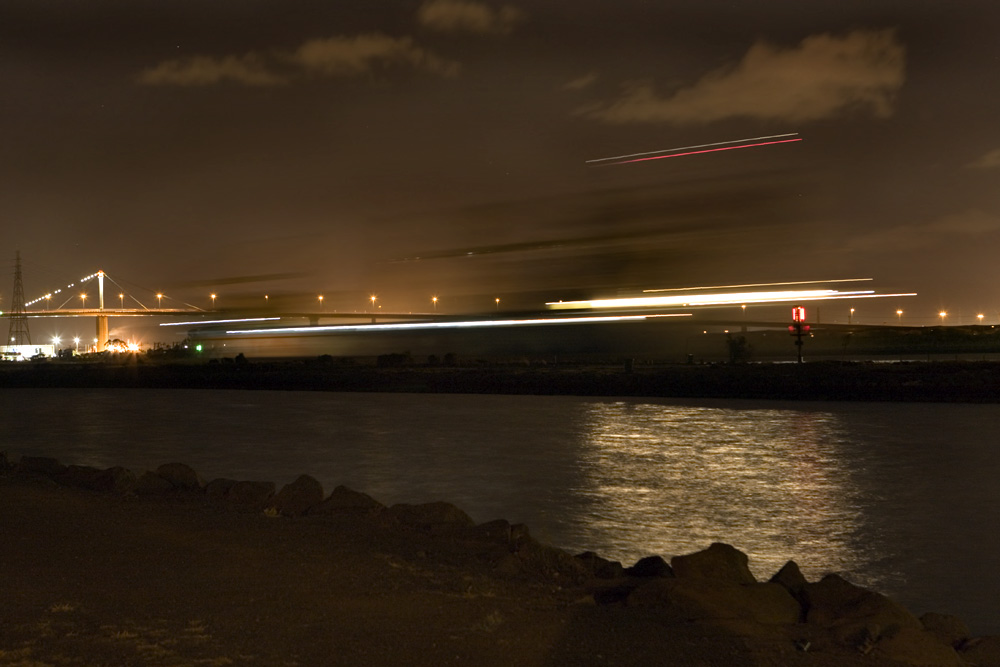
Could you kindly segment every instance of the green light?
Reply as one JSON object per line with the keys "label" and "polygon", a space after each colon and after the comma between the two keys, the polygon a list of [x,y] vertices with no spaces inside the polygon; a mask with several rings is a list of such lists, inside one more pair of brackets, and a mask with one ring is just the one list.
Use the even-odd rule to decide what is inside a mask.
{"label": "green light", "polygon": [[202,346],[203,345],[200,344],[196,345],[195,349],[197,352],[201,352],[202,350]]}

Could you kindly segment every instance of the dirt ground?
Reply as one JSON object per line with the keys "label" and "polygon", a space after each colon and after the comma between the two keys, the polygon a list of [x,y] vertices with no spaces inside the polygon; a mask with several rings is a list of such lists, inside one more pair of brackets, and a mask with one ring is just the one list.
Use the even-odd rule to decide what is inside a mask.
{"label": "dirt ground", "polygon": [[787,665],[892,665],[869,656],[798,651],[788,636],[742,636],[737,630],[665,622],[653,611],[595,604],[587,586],[499,570],[461,541],[405,527],[386,525],[356,512],[336,516],[274,517],[200,495],[149,498],[120,496],[61,486],[48,479],[0,477],[0,666],[83,665],[522,665],[723,665],[727,667]]}

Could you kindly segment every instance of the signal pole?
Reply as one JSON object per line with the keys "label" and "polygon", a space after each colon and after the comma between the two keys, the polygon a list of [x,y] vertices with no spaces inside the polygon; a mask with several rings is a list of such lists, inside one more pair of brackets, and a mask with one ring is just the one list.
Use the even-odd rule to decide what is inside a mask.
{"label": "signal pole", "polygon": [[795,344],[797,347],[797,360],[799,364],[803,363],[802,347],[803,345],[803,336],[809,334],[810,326],[804,324],[806,315],[804,306],[797,306],[792,309],[793,320],[793,324],[788,327],[790,334],[795,337]]}
{"label": "signal pole", "polygon": [[11,319],[7,345],[30,345],[31,343],[24,298],[20,255],[19,251],[16,251],[13,297],[11,307]]}

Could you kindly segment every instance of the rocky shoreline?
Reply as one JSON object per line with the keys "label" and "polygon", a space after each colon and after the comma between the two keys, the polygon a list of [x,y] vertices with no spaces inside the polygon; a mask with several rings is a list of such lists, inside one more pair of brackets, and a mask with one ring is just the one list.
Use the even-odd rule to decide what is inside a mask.
{"label": "rocky shoreline", "polygon": [[328,358],[273,361],[223,359],[210,363],[149,362],[133,356],[110,363],[11,363],[0,365],[0,388],[163,388],[501,394],[813,400],[997,403],[1000,399],[1000,363],[988,361],[895,362],[891,363],[819,361],[802,364],[702,364],[646,365],[628,359],[619,364],[528,364],[471,363],[453,366],[409,364],[389,367]]}
{"label": "rocky shoreline", "polygon": [[[960,618],[930,612],[918,617],[882,594],[853,585],[834,573],[809,583],[791,560],[767,581],[758,581],[748,567],[747,555],[720,542],[696,553],[666,559],[652,555],[626,567],[591,552],[573,555],[533,539],[527,527],[497,520],[477,525],[463,510],[444,502],[386,507],[364,493],[339,486],[327,495],[318,481],[306,474],[278,490],[273,482],[220,479],[204,481],[185,463],[169,463],[138,475],[122,468],[99,469],[26,456],[15,462],[0,454],[0,498],[27,487],[41,493],[71,492],[79,502],[102,502],[108,512],[140,512],[142,517],[176,507],[214,513],[252,523],[205,538],[223,542],[256,539],[257,532],[285,524],[299,536],[315,533],[338,544],[366,535],[357,557],[377,562],[392,545],[391,567],[401,571],[435,571],[432,588],[447,586],[490,588],[496,609],[474,623],[476,634],[498,642],[516,608],[526,605],[539,614],[538,627],[566,627],[567,619],[587,620],[581,643],[541,641],[534,664],[673,664],[958,665],[1000,666],[1000,637],[973,637]],[[10,623],[19,614],[7,604],[0,636],[0,665],[56,663],[67,642],[40,641],[24,624]],[[97,548],[113,522],[96,515],[77,536],[86,548]],[[471,635],[463,649],[478,664],[509,664],[502,654],[488,658],[475,652]],[[158,661],[136,654],[133,664],[197,664],[186,654]],[[639,642],[630,656],[608,653],[623,635]],[[5,533],[7,541],[27,545],[34,531],[23,526]],[[454,619],[440,627],[428,618],[424,631],[456,634]],[[208,559],[203,566],[225,581],[228,564]],[[426,581],[404,588],[406,600],[428,594]],[[85,641],[74,658],[93,664],[106,664],[89,655]],[[427,659],[402,660],[403,664],[437,664],[431,647]],[[469,596],[470,611],[455,610],[459,618],[483,607]],[[229,657],[218,664],[257,664]],[[318,587],[303,591],[304,600],[321,593]],[[5,502],[7,514],[28,511]],[[319,664],[300,657],[286,664]],[[400,664],[386,660],[361,661],[367,664]],[[147,545],[154,554],[169,543]],[[42,587],[28,577],[18,585]],[[65,574],[86,578],[85,571]],[[58,567],[74,569],[73,560]],[[234,635],[248,631],[242,623]]]}

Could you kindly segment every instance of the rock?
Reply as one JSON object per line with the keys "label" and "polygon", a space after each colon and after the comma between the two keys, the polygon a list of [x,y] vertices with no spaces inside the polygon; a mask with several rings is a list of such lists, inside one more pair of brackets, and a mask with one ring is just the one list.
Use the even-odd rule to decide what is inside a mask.
{"label": "rock", "polygon": [[5,473],[11,470],[13,466],[9,459],[8,455],[6,451],[0,451],[0,473]]}
{"label": "rock", "polygon": [[768,582],[783,586],[800,604],[804,604],[804,588],[808,583],[798,566],[793,560],[789,560]]}
{"label": "rock", "polygon": [[205,492],[209,497],[218,498],[225,498],[237,481],[235,480],[224,478],[218,478],[212,480],[205,485]]}
{"label": "rock", "polygon": [[962,620],[952,615],[929,612],[922,615],[919,619],[925,630],[933,634],[943,643],[956,648],[970,639],[971,633]]}
{"label": "rock", "polygon": [[679,578],[702,578],[731,583],[742,584],[756,583],[756,579],[748,568],[748,556],[728,544],[714,543],[706,549],[693,554],[675,557],[671,559],[671,565],[675,576]]}
{"label": "rock", "polygon": [[624,576],[626,571],[620,562],[607,560],[599,556],[593,552],[588,551],[574,556],[584,567],[592,577],[603,579],[616,579]]}
{"label": "rock", "polygon": [[518,571],[522,574],[528,574],[542,577],[546,579],[575,584],[583,583],[588,578],[589,573],[581,562],[568,553],[560,549],[540,543],[529,537],[517,541],[514,547],[517,566]]}
{"label": "rock", "polygon": [[865,643],[872,644],[905,628],[920,630],[924,629],[919,620],[901,605],[880,594],[854,585],[834,573],[825,576],[818,582],[808,584],[802,589],[807,609],[806,622],[834,630],[834,636],[840,643],[861,648]]}
{"label": "rock", "polygon": [[67,467],[54,458],[46,457],[39,457],[25,456],[20,459],[18,466],[18,470],[23,473],[53,476],[58,475],[66,471]]}
{"label": "rock", "polygon": [[70,465],[61,473],[54,476],[55,481],[62,485],[90,489],[94,489],[97,477],[101,472],[99,468],[88,466]]}
{"label": "rock", "polygon": [[959,654],[967,663],[981,667],[1000,667],[1000,636],[988,636],[990,637],[973,638],[964,643],[959,649]]}
{"label": "rock", "polygon": [[262,481],[238,481],[230,487],[226,494],[227,500],[255,507],[263,508],[274,494],[276,486],[274,482]]}
{"label": "rock", "polygon": [[442,502],[432,502],[418,505],[400,504],[394,505],[387,510],[388,515],[402,523],[419,527],[436,534],[453,532],[473,526],[474,522],[465,512],[450,503]]}
{"label": "rock", "polygon": [[146,471],[137,479],[133,491],[138,495],[158,495],[172,492],[175,488],[173,484],[156,473],[150,471]]}
{"label": "rock", "polygon": [[93,489],[102,492],[109,492],[119,494],[125,494],[132,493],[136,487],[137,481],[136,476],[129,470],[119,466],[115,466],[99,472],[93,481]]}
{"label": "rock", "polygon": [[502,519],[499,519],[471,526],[463,532],[464,537],[471,540],[492,543],[506,547],[511,544],[511,526],[508,521]]}
{"label": "rock", "polygon": [[384,509],[384,505],[365,493],[355,491],[339,484],[326,499],[308,510],[308,514],[331,514],[343,511],[351,511],[376,512]]}
{"label": "rock", "polygon": [[184,463],[174,463],[161,464],[157,469],[156,473],[171,484],[174,488],[192,490],[200,490],[202,485],[195,471]]}
{"label": "rock", "polygon": [[319,504],[323,501],[324,493],[321,483],[311,476],[303,474],[294,481],[286,485],[269,501],[268,506],[284,516],[299,516],[305,514],[310,508]]}
{"label": "rock", "polygon": [[870,655],[874,657],[883,657],[916,667],[963,667],[968,664],[960,659],[955,650],[929,631],[909,627],[905,627],[890,635],[883,635],[875,645]]}
{"label": "rock", "polygon": [[626,605],[636,607],[661,607],[669,619],[679,621],[745,620],[767,625],[793,625],[798,622],[801,612],[801,607],[788,591],[778,584],[768,583],[740,584],[705,578],[660,578],[652,579],[637,586],[628,597]]}
{"label": "rock", "polygon": [[670,577],[674,576],[672,568],[661,556],[654,555],[642,558],[632,566],[623,570],[626,575],[637,577]]}

